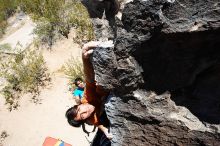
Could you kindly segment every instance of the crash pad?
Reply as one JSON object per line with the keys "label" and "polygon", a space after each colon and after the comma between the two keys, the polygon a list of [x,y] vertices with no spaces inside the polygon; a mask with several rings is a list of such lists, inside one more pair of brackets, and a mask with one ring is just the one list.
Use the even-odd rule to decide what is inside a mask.
{"label": "crash pad", "polygon": [[49,137],[46,137],[44,142],[42,146],[73,146],[59,139],[54,138],[47,136]]}

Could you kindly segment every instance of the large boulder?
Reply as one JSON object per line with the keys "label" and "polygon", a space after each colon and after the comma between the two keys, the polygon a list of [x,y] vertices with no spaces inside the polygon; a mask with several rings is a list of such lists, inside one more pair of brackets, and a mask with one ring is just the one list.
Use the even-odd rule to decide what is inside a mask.
{"label": "large boulder", "polygon": [[209,1],[203,0],[192,1],[177,0],[136,0],[126,3],[122,12],[122,16],[121,20],[116,18],[114,29],[115,48],[100,48],[95,51],[93,55],[93,63],[96,75],[97,83],[105,88],[112,91],[111,97],[106,105],[106,111],[111,123],[111,131],[114,136],[112,143],[113,146],[125,146],[129,145],[133,146],[160,145],[220,145],[220,58],[220,51],[218,48],[220,45],[220,3],[218,0]]}

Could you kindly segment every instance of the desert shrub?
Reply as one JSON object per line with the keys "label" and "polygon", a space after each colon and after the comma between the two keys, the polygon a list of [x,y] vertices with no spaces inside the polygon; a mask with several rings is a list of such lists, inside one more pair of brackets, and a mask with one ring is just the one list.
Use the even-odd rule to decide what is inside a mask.
{"label": "desert shrub", "polygon": [[71,27],[75,27],[77,31],[77,36],[74,40],[80,43],[81,43],[83,39],[88,41],[94,38],[93,27],[86,9],[81,3],[80,1],[74,0],[49,0],[45,1],[33,0],[20,0],[20,4],[24,11],[25,11],[31,14],[32,18],[36,21],[38,26],[36,28],[35,33],[40,36],[40,37],[43,41],[41,42],[46,42],[51,48],[51,46],[56,39],[56,35],[59,34],[63,36],[68,37],[69,32],[71,28]]}
{"label": "desert shrub", "polygon": [[43,43],[47,43],[50,47],[56,39],[56,35],[61,35],[67,37],[72,26],[76,28],[76,36],[74,39],[77,43],[81,43],[84,41],[88,41],[93,39],[94,37],[93,27],[91,22],[89,18],[89,15],[85,7],[81,3],[80,1],[76,0],[0,0],[1,5],[0,6],[0,36],[2,36],[7,25],[7,19],[15,10],[19,6],[20,9],[31,15],[33,19],[38,24],[35,31],[37,35],[41,38]]}
{"label": "desert shrub", "polygon": [[44,61],[42,54],[36,51],[32,51],[28,50],[30,51],[23,52],[11,57],[6,61],[2,62],[0,68],[1,70],[0,77],[5,78],[7,82],[5,86],[1,91],[6,100],[6,105],[8,103],[10,111],[18,106],[18,102],[20,95],[21,95],[25,93],[32,93],[34,99],[40,92],[39,87],[44,86],[50,79],[49,75],[47,72],[47,68]]}
{"label": "desert shrub", "polygon": [[5,32],[5,28],[7,27],[7,21],[6,21],[8,17],[12,15],[14,13],[17,6],[17,1],[15,0],[0,0],[0,38],[2,37]]}
{"label": "desert shrub", "polygon": [[73,6],[73,10],[71,14],[70,12],[70,21],[72,24],[76,29],[76,38],[75,36],[74,41],[80,44],[85,41],[89,41],[93,39],[94,39],[94,33],[93,26],[90,19],[89,20],[89,15],[86,9],[80,2],[76,1],[75,2]]}
{"label": "desert shrub", "polygon": [[83,79],[84,79],[84,75],[83,68],[82,60],[80,58],[76,57],[71,57],[62,67],[62,69],[69,79],[69,84],[71,87],[69,88],[75,88],[71,86],[73,85],[72,83],[75,78],[80,77]]}
{"label": "desert shrub", "polygon": [[13,48],[9,45],[11,44],[5,43],[7,44],[1,44],[0,47],[0,52],[9,51],[13,50],[11,49]]}
{"label": "desert shrub", "polygon": [[5,34],[5,30],[7,26],[7,22],[5,20],[1,20],[3,21],[0,21],[0,38]]}
{"label": "desert shrub", "polygon": [[14,13],[16,8],[17,8],[18,2],[17,4],[17,0],[0,0],[1,5],[0,6],[0,18],[5,20],[6,19]]}
{"label": "desert shrub", "polygon": [[6,132],[8,131],[3,130],[5,131],[2,131],[0,137],[0,146],[3,146],[3,144],[1,144],[1,142],[2,142],[10,135]]}
{"label": "desert shrub", "polygon": [[55,40],[54,38],[56,33],[55,32],[53,27],[46,19],[42,18],[41,17],[40,21],[37,22],[37,25],[35,29],[34,30],[34,34],[35,34],[39,37],[35,39],[40,41],[38,42],[41,42],[41,44],[47,44],[51,47]]}

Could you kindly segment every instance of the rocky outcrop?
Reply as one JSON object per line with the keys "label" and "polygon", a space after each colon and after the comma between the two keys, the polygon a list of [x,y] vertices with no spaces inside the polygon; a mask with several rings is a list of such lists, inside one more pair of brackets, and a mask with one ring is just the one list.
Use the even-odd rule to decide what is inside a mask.
{"label": "rocky outcrop", "polygon": [[111,121],[111,131],[114,135],[112,145],[121,146],[131,145],[132,146],[139,146],[164,145],[162,146],[178,145],[182,146],[183,145],[209,145],[211,146],[220,144],[220,140],[219,127],[212,127],[204,125],[197,117],[190,113],[190,111],[183,107],[176,106],[174,102],[170,98],[170,94],[166,93],[161,95],[155,95],[157,94],[141,91],[135,91],[133,96],[112,96],[112,97],[108,104],[106,104],[106,110]]}
{"label": "rocky outcrop", "polygon": [[93,63],[95,70],[97,82],[105,88],[111,90],[112,94],[110,99],[106,106],[106,111],[111,123],[111,131],[114,136],[112,143],[113,146],[124,146],[169,145],[220,145],[220,76],[220,51],[218,48],[220,44],[220,2],[216,0],[211,1],[197,0],[199,1],[155,0],[135,0],[124,5],[121,21],[116,18],[114,31],[115,33],[115,48],[98,48],[93,55]]}

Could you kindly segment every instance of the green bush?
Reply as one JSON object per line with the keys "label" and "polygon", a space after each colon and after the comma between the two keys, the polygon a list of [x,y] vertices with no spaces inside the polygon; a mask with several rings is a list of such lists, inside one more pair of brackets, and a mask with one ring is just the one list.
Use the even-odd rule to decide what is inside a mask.
{"label": "green bush", "polygon": [[32,93],[34,99],[40,92],[39,87],[44,86],[50,79],[49,75],[47,72],[47,68],[44,61],[42,54],[37,52],[38,51],[27,51],[22,53],[21,53],[9,58],[8,60],[2,63],[0,67],[1,71],[0,76],[6,79],[7,83],[3,90],[1,91],[5,98],[10,110],[17,107],[18,105],[18,100],[21,95],[25,93]]}
{"label": "green bush", "polygon": [[89,15],[86,9],[80,2],[76,1],[75,2],[73,5],[73,10],[70,16],[70,21],[74,27],[75,27],[77,31],[76,32],[76,38],[74,38],[74,41],[80,44],[85,41],[89,41],[94,39],[94,33],[93,26],[89,17]]}
{"label": "green bush", "polygon": [[7,22],[4,20],[1,21],[0,19],[0,38],[5,34],[5,30],[7,26]]}
{"label": "green bush", "polygon": [[11,45],[7,43],[3,44],[1,44],[0,47],[0,52],[11,51],[12,49]]}
{"label": "green bush", "polygon": [[17,8],[17,0],[0,0],[0,5],[1,3],[0,8],[0,20],[5,20],[14,13],[16,8]]}
{"label": "green bush", "polygon": [[17,6],[17,1],[15,0],[0,0],[0,38],[2,37],[5,32],[5,28],[7,27],[7,21],[6,21],[9,16],[10,16],[14,13]]}
{"label": "green bush", "polygon": [[77,37],[73,39],[78,43],[82,43],[82,41],[88,41],[93,39],[94,37],[93,27],[91,22],[89,18],[89,15],[85,7],[81,3],[80,1],[76,0],[0,0],[1,5],[0,6],[0,38],[4,33],[4,31],[7,26],[7,19],[10,15],[14,13],[17,7],[31,15],[33,19],[37,22],[36,34],[42,39],[44,43],[46,42],[50,47],[57,38],[55,35],[58,34],[68,37],[69,32],[72,26],[76,28]]}
{"label": "green bush", "polygon": [[77,36],[74,40],[79,43],[81,43],[83,39],[84,40],[88,41],[93,39],[94,38],[93,27],[86,9],[81,3],[80,1],[74,0],[49,0],[45,1],[45,0],[41,1],[37,0],[20,0],[20,4],[24,11],[25,11],[31,14],[32,18],[36,21],[38,26],[37,27],[35,31],[36,34],[39,35],[43,42],[47,42],[50,47],[56,39],[56,34],[59,34],[68,37],[69,32],[71,28],[71,27],[75,27],[77,31]]}
{"label": "green bush", "polygon": [[[72,83],[75,78],[80,77],[83,79],[84,79],[84,75],[83,68],[82,60],[80,58],[74,57],[72,57],[65,63],[66,64],[62,66],[62,69],[67,76],[68,76],[69,80],[69,85],[73,86],[72,85]],[[73,88],[72,86],[71,88]]]}
{"label": "green bush", "polygon": [[38,37],[37,40],[39,40],[40,44],[47,44],[51,47],[55,40],[54,38],[55,36],[55,32],[53,27],[52,26],[46,19],[42,18],[37,22],[37,25],[35,29],[34,30],[34,35],[35,33]]}

